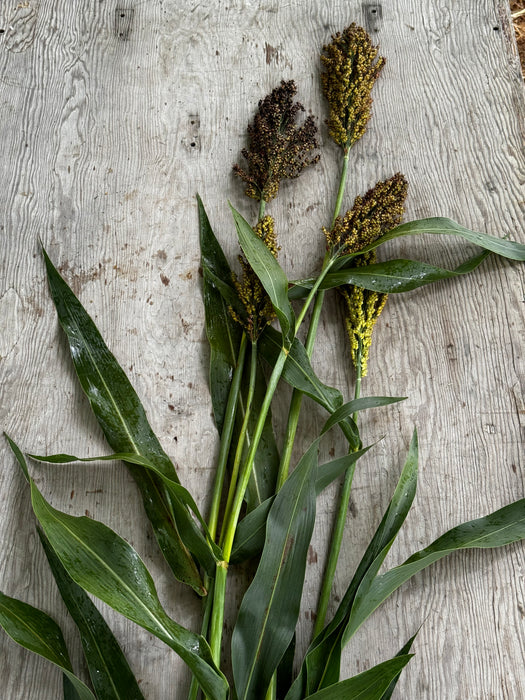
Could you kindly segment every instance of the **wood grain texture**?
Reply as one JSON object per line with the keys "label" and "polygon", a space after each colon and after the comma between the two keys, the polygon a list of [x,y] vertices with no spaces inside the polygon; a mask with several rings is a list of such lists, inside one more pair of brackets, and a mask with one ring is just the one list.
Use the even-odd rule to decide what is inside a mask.
{"label": "wood grain texture", "polygon": [[[397,0],[387,3],[220,0],[213,2],[4,0],[0,6],[0,174],[2,273],[0,292],[1,426],[27,450],[96,455],[108,450],[77,384],[46,288],[39,237],[94,319],[139,393],[152,425],[199,504],[204,505],[218,447],[206,381],[208,354],[203,330],[195,192],[200,192],[223,246],[233,257],[237,247],[226,201],[228,197],[250,217],[254,212],[231,173],[258,100],[283,79],[295,78],[302,103],[324,120],[318,81],[318,51],[332,33],[353,21],[366,25],[389,62],[375,91],[374,116],[367,134],[354,148],[346,204],[380,179],[402,170],[411,184],[406,219],[446,215],[472,228],[524,241],[525,107],[523,84],[505,0]],[[491,259],[470,277],[390,299],[377,328],[365,394],[408,395],[407,402],[366,414],[362,421],[365,440],[386,436],[358,469],[335,593],[340,596],[390,497],[415,424],[421,436],[421,476],[416,504],[388,560],[393,565],[449,528],[524,496],[525,376],[524,267]],[[344,673],[350,675],[391,656],[424,623],[415,645],[416,656],[403,675],[395,697],[422,700],[512,700],[525,697],[525,559],[523,545],[502,550],[467,553],[449,558],[416,577],[378,611],[345,652]],[[123,467],[106,465],[34,467],[37,482],[57,507],[103,520],[134,544],[154,574],[163,603],[178,621],[197,629],[200,605],[192,594],[173,582],[154,546],[133,483]],[[64,628],[75,667],[85,677],[74,629],[67,619],[35,536],[27,490],[6,447],[1,444],[0,582],[4,590],[52,613]],[[335,150],[322,127],[322,163],[283,191],[271,208],[281,235],[281,261],[292,278],[310,274],[323,249],[320,227],[330,219],[338,173]],[[160,642],[109,611],[108,617],[148,698],[184,698],[189,682],[184,666]],[[10,700],[50,700],[61,696],[59,673],[0,636],[2,695]],[[350,394],[353,382],[338,308],[331,297],[313,360],[323,379]],[[298,645],[306,648],[333,510],[334,488],[319,501],[319,520],[313,540]],[[465,244],[428,239],[391,242],[389,252],[447,266],[469,254]],[[322,423],[322,412],[308,405],[297,453]],[[335,436],[320,458],[344,451],[344,443]],[[230,623],[238,596],[238,576],[233,577]],[[286,412],[286,390],[275,416]]]}

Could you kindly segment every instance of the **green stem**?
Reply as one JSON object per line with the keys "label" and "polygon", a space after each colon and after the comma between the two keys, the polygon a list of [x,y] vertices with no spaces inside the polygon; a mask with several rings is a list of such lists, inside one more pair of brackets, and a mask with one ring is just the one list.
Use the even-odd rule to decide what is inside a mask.
{"label": "green stem", "polygon": [[261,221],[265,214],[265,211],[266,201],[263,199],[260,200],[258,216],[258,221]]}
{"label": "green stem", "polygon": [[214,483],[208,525],[211,536],[214,540],[217,530],[220,504],[226,471],[227,461],[229,453],[235,420],[235,416],[243,371],[247,344],[247,338],[244,332],[242,337],[235,370],[230,388],[225,414],[221,438],[217,469]]}
{"label": "green stem", "polygon": [[[278,475],[276,490],[280,489],[288,477],[289,469],[299,418],[303,394],[295,388],[292,395],[285,434],[285,438]],[[317,295],[313,309],[306,341],[305,347],[309,360],[312,356],[325,294],[325,290],[320,290]],[[331,224],[332,229],[341,209],[348,171],[349,155],[348,150],[344,155],[336,202]],[[324,256],[322,271],[330,263],[329,251]]]}
{"label": "green stem", "polygon": [[[313,639],[322,631],[325,621],[338,559],[340,553],[350,498],[351,487],[355,469],[355,463],[346,471],[343,485],[329,549],[330,554],[326,566],[321,590],[313,633]],[[361,364],[361,354],[359,350],[357,357],[357,373],[354,397],[356,400],[360,397],[362,377]],[[357,413],[354,413],[353,420],[357,422]]]}
{"label": "green stem", "polygon": [[[230,516],[226,522],[222,544],[223,560],[217,564],[213,606],[211,620],[210,645],[215,662],[219,665],[223,623],[227,574],[227,570],[237,526],[245,494],[252,471],[255,458],[273,396],[278,385],[289,351],[284,345],[276,361],[272,372],[268,381],[266,393],[261,406],[248,455],[241,471],[231,509]],[[302,310],[297,319],[296,327],[297,331],[305,317],[309,306],[329,269],[334,259],[330,259],[321,273],[306,300]],[[252,362],[257,362],[256,347],[254,344],[252,355]]]}
{"label": "green stem", "polygon": [[250,366],[250,374],[248,392],[244,417],[235,454],[230,481],[230,485],[224,515],[223,526],[219,542],[223,543],[225,532],[225,525],[229,520],[237,484],[239,469],[246,438],[255,388],[257,365],[257,351],[256,340],[252,344],[252,360]]}
{"label": "green stem", "polygon": [[[213,658],[216,664],[220,666],[221,647],[224,618],[224,613],[227,571],[232,546],[223,548],[223,561],[217,563],[215,584],[214,588],[210,630],[210,646]],[[257,366],[257,342],[252,342],[251,353],[250,376],[246,411],[236,452],[235,461],[242,453],[255,386]],[[226,541],[231,525],[231,514],[237,501],[232,499],[227,506],[221,537],[221,546],[223,538]],[[239,489],[237,475],[232,474],[232,483],[231,492],[237,494]],[[236,527],[237,521],[235,521],[234,529]],[[244,486],[243,495],[246,489]],[[243,475],[246,468],[244,466]]]}
{"label": "green stem", "polygon": [[232,549],[235,532],[237,525],[245,494],[251,474],[257,450],[271,402],[281,375],[288,353],[283,347],[277,359],[273,370],[268,382],[267,389],[259,414],[249,452],[241,472],[232,506],[230,517],[226,525],[223,546],[223,557],[225,562],[229,562]]}
{"label": "green stem", "polygon": [[331,228],[333,228],[336,219],[340,212],[346,183],[349,161],[349,151],[347,150],[344,152],[343,165],[340,178],[339,185],[334,212],[331,224]]}

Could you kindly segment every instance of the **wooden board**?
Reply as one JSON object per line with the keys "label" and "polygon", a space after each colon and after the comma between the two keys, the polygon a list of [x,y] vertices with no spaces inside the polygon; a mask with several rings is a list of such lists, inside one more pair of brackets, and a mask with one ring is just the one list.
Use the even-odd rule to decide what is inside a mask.
{"label": "wooden board", "polygon": [[[337,154],[324,129],[325,107],[320,96],[318,52],[332,33],[355,21],[367,27],[389,61],[375,92],[374,116],[367,134],[353,149],[346,202],[400,169],[410,181],[406,220],[444,214],[474,229],[524,241],[524,90],[506,1],[500,0],[435,1],[397,0],[387,3],[220,0],[213,2],[6,0],[0,4],[1,279],[0,288],[1,426],[27,450],[96,455],[108,450],[77,384],[46,288],[39,238],[94,319],[142,398],[154,429],[203,508],[218,448],[206,380],[208,353],[203,328],[195,193],[199,191],[226,251],[236,255],[236,241],[227,205],[228,197],[250,217],[256,213],[231,173],[258,100],[284,79],[295,78],[301,101],[320,118],[323,160],[270,205],[280,233],[281,261],[292,278],[312,273],[323,255],[322,225],[329,222],[337,179]],[[335,593],[340,596],[390,497],[415,424],[421,441],[421,476],[416,504],[388,560],[393,565],[449,528],[524,496],[525,283],[523,266],[489,259],[480,271],[453,284],[440,284],[390,299],[377,329],[365,394],[408,395],[408,401],[367,415],[363,423],[364,440],[384,439],[358,469]],[[389,657],[423,624],[415,646],[416,656],[401,679],[395,697],[422,700],[482,700],[525,697],[525,551],[522,546],[453,556],[415,578],[378,611],[345,652],[344,673],[349,676]],[[199,602],[173,581],[152,543],[135,488],[123,466],[33,467],[37,482],[57,507],[103,520],[135,545],[152,571],[167,610],[182,624],[198,628]],[[74,629],[68,621],[35,536],[27,490],[5,445],[1,444],[1,589],[52,613],[64,628],[75,666],[85,678]],[[107,613],[148,698],[186,698],[189,677],[179,660],[159,641],[112,613]],[[0,635],[2,696],[11,700],[60,698],[60,673]],[[313,359],[321,377],[349,393],[353,383],[339,309],[331,298]],[[306,648],[333,510],[333,488],[320,499],[297,646]],[[457,243],[427,238],[391,244],[389,252],[448,266],[465,257],[472,249]],[[308,405],[298,450],[322,424],[322,412]],[[322,450],[343,454],[344,444],[336,438]],[[233,578],[230,620],[236,598]]]}

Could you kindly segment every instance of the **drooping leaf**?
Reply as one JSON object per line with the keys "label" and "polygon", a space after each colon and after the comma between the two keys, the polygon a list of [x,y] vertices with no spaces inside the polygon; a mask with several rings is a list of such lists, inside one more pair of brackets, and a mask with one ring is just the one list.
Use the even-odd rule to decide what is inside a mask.
{"label": "drooping leaf", "polygon": [[[345,267],[336,272],[328,273],[321,285],[322,290],[347,285],[354,285],[374,291],[385,293],[399,293],[409,291],[437,281],[455,278],[467,274],[477,268],[486,258],[490,253],[485,251],[471,258],[453,270],[444,269],[423,262],[401,259],[390,260],[359,267]],[[306,295],[315,282],[315,279],[299,280],[290,290],[289,295],[291,299],[301,298]]]}
{"label": "drooping leaf", "polygon": [[400,586],[414,575],[428,566],[451,553],[462,549],[475,548],[491,548],[503,546],[525,538],[525,499],[521,499],[498,510],[484,517],[464,523],[448,531],[426,548],[414,554],[403,564],[375,578],[367,589],[362,592],[358,591],[349,621],[342,642],[346,643],[368,616]]}
{"label": "drooping leaf", "polygon": [[292,639],[298,617],[308,550],[315,518],[315,469],[317,461],[318,439],[303,456],[297,467],[276,496],[269,513],[264,547],[259,566],[252,582],[242,601],[232,639],[232,658],[234,679],[238,700],[258,699],[264,696],[273,674],[276,670]]}
{"label": "drooping leaf", "polygon": [[[242,562],[259,555],[264,546],[267,517],[275,496],[271,496],[252,511],[239,523],[236,532],[230,562],[235,563]],[[315,485],[316,495],[320,494],[327,486],[340,476],[363,455],[369,450],[370,446],[361,450],[353,452],[322,465],[318,467]]]}
{"label": "drooping leaf", "polygon": [[525,245],[505,238],[501,238],[470,230],[448,218],[440,217],[434,217],[405,223],[393,229],[379,239],[366,250],[376,248],[386,242],[402,236],[425,234],[451,235],[460,237],[484,249],[506,258],[518,261],[525,261]]}
{"label": "drooping leaf", "polygon": [[[282,378],[294,388],[313,399],[329,412],[334,413],[343,403],[343,397],[340,391],[321,382],[313,370],[305,348],[298,338],[295,338],[289,352],[283,369]],[[279,334],[269,326],[262,335],[259,341],[260,353],[268,364],[273,367],[279,355],[281,346]],[[360,446],[358,428],[350,417],[342,421],[338,421],[340,426],[352,449],[356,449]]]}
{"label": "drooping leaf", "polygon": [[[185,534],[184,538],[189,549],[208,572],[210,576],[214,576],[216,563],[222,559],[221,551],[209,534],[207,526],[192,496],[181,484],[170,479],[161,472],[148,458],[132,453],[123,453],[85,458],[61,453],[53,455],[43,455],[28,454],[31,458],[41,462],[59,464],[75,462],[122,461],[142,466],[156,474],[160,478],[172,500],[172,504],[179,527]],[[193,513],[200,524],[205,534],[199,530],[187,509]]]}
{"label": "drooping leaf", "polygon": [[53,575],[65,604],[79,630],[85,657],[93,686],[98,700],[145,700],[143,695],[124,655],[118,643],[103,617],[82,588],[73,581],[59,560],[42,531],[38,527],[38,532]]}
{"label": "drooping leaf", "polygon": [[[115,451],[133,453],[147,458],[164,474],[172,480],[178,481],[174,467],[151,429],[141,402],[122,369],[104,342],[93,321],[53,265],[43,249],[49,285],[60,323],[67,336],[77,376],[108,442]],[[165,499],[162,482],[152,473],[128,464],[128,468],[140,489],[146,512],[160,547],[175,576],[180,580],[190,585],[201,594],[205,592],[199,572],[173,520],[173,514]]]}
{"label": "drooping leaf", "polygon": [[377,530],[368,547],[332,620],[313,641],[306,655],[299,675],[291,689],[288,700],[297,700],[301,693],[311,693],[333,684],[339,679],[341,654],[344,647],[343,639],[346,626],[350,616],[357,591],[362,587],[363,592],[370,585],[394,541],[408,513],[414,498],[417,484],[417,470],[418,456],[417,435],[414,431],[406,460],[399,480],[389,505]]}
{"label": "drooping leaf", "polygon": [[357,412],[372,408],[387,406],[405,400],[407,397],[364,397],[352,400],[341,406],[332,414],[323,427],[321,434],[325,434],[329,430],[341,421]]}
{"label": "drooping leaf", "polygon": [[382,663],[354,677],[334,684],[325,689],[307,696],[316,700],[381,700],[385,691],[414,655],[402,655]]}
{"label": "drooping leaf", "polygon": [[[233,305],[238,295],[231,285],[232,279],[232,272],[220,245],[212,229],[201,198],[197,196],[199,219],[201,262],[203,274],[203,294],[206,332],[210,347],[210,363],[209,384],[215,420],[219,433],[222,433],[224,418],[233,372],[236,365],[242,334],[241,326],[234,321],[228,310],[228,304]],[[230,290],[229,301],[225,300],[225,290]]]}
{"label": "drooping leaf", "polygon": [[295,316],[288,297],[288,281],[284,272],[275,258],[265,244],[257,235],[249,224],[235,208],[230,205],[235,223],[240,245],[248,261],[267,293],[272,303],[281,327],[285,347],[290,348],[295,332]]}
{"label": "drooping leaf", "polygon": [[20,645],[50,661],[62,670],[77,693],[80,700],[95,700],[95,696],[89,689],[74,673],[62,633],[56,622],[44,612],[28,604],[6,595],[0,591],[0,625],[11,638]]}
{"label": "drooping leaf", "polygon": [[[303,344],[296,338],[293,343],[284,366],[282,378],[294,388],[299,390],[324,407],[327,411],[332,412],[343,404],[343,398],[340,391],[321,382],[315,373],[313,369]],[[259,340],[259,349],[261,354],[271,367],[273,366],[279,354],[281,348],[280,335],[272,327],[268,327],[261,336]]]}
{"label": "drooping leaf", "polygon": [[206,694],[215,700],[225,700],[228,692],[227,682],[212,660],[210,649],[203,637],[187,630],[175,622],[166,614],[159,601],[152,578],[136,551],[108,527],[86,517],[75,517],[54,509],[43,497],[31,480],[31,495],[34,512],[54,551],[71,578],[81,587],[101,600],[163,641],[177,653],[191,669]]}

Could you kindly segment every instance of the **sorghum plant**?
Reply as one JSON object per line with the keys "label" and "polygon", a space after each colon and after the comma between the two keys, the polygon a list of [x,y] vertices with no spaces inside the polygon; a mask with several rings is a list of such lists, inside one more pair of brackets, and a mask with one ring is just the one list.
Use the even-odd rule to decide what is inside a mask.
{"label": "sorghum plant", "polygon": [[[136,481],[159,546],[174,576],[203,598],[201,632],[183,628],[161,607],[151,575],[133,547],[102,523],[60,512],[45,500],[31,476],[26,457],[11,438],[7,438],[27,482],[40,538],[61,594],[79,630],[93,688],[89,688],[74,673],[60,629],[50,616],[16,599],[0,594],[0,624],[15,641],[55,663],[64,673],[64,698],[137,700],[144,697],[119,646],[87,593],[95,596],[166,643],[186,662],[193,675],[190,699],[202,693],[210,700],[335,699],[388,700],[410,655],[413,638],[406,642],[397,656],[349,679],[340,679],[341,651],[370,614],[405,581],[437,560],[458,549],[495,547],[525,538],[525,499],[454,528],[395,568],[378,573],[410,509],[416,490],[418,445],[415,430],[401,476],[379,526],[330,620],[327,613],[356,463],[372,446],[362,446],[358,425],[358,412],[402,400],[394,397],[361,396],[374,327],[389,295],[474,271],[490,253],[525,262],[525,245],[469,230],[447,219],[437,218],[401,223],[409,186],[401,172],[379,182],[341,215],[352,146],[364,135],[371,115],[372,89],[386,62],[363,29],[352,24],[323,48],[321,83],[329,107],[328,132],[342,155],[333,216],[324,229],[326,252],[313,278],[289,281],[277,260],[278,246],[274,219],[264,210],[282,191],[281,181],[296,178],[320,159],[316,122],[294,98],[298,89],[292,81],[284,82],[263,99],[248,130],[248,145],[242,152],[245,164],[233,166],[249,197],[260,204],[253,226],[232,206],[233,221],[242,251],[239,256],[240,272],[232,270],[212,229],[200,198],[198,204],[206,329],[211,349],[210,393],[220,444],[209,514],[204,518],[151,428],[139,398],[82,305],[43,251],[52,300],[69,343],[74,370],[114,453],[86,460],[67,454],[28,457],[47,463],[122,459]],[[294,634],[298,621],[309,544],[314,526],[317,496],[338,477],[343,477],[332,538],[311,643],[302,658],[294,659]],[[328,288],[336,288],[343,308],[356,380],[352,399],[319,381],[310,361]],[[452,271],[409,260],[378,261],[377,251],[384,242],[418,233],[455,235],[481,247],[482,251]],[[226,679],[221,653],[227,580],[230,567],[251,558],[259,564],[240,605],[231,641],[232,678]],[[291,457],[304,394],[327,411],[325,426],[292,470]],[[294,387],[280,457],[271,417],[271,402],[282,381]],[[323,434],[340,428],[349,446],[347,455],[318,466],[318,450]],[[305,344],[297,333],[308,322]]]}

